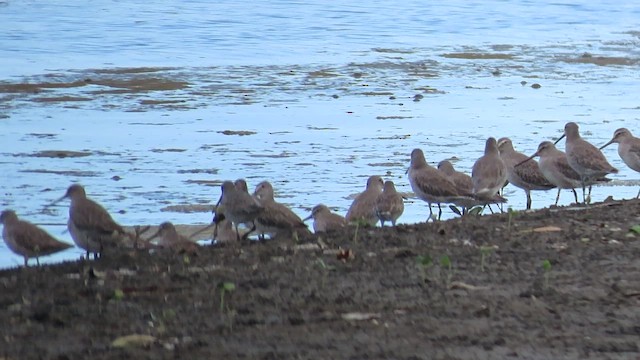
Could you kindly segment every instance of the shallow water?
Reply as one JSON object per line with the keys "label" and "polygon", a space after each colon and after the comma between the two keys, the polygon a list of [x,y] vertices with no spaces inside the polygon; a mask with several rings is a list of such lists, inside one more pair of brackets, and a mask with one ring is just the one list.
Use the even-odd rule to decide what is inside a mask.
{"label": "shallow water", "polygon": [[[468,172],[481,153],[487,136],[509,136],[519,152],[533,153],[541,140],[558,138],[566,121],[580,123],[582,136],[600,146],[620,127],[635,128],[640,112],[636,91],[640,53],[640,8],[633,2],[582,5],[532,2],[449,2],[445,5],[428,5],[415,1],[396,4],[380,1],[357,5],[283,1],[258,3],[250,8],[231,2],[182,2],[179,7],[160,1],[136,5],[112,1],[84,2],[6,2],[0,6],[0,21],[11,31],[0,33],[0,162],[4,171],[0,208],[12,208],[25,218],[43,225],[59,238],[71,242],[65,230],[67,203],[43,212],[44,206],[62,195],[70,183],[79,182],[123,224],[206,223],[211,220],[210,214],[160,211],[167,206],[181,204],[215,204],[219,195],[218,184],[225,179],[247,178],[250,188],[265,179],[273,182],[278,198],[304,217],[316,203],[326,203],[344,215],[353,195],[363,189],[368,175],[379,174],[395,181],[399,191],[410,192],[405,173],[412,148],[421,147],[432,164],[453,157],[457,168]],[[626,168],[611,145],[604,153],[622,172],[613,177],[618,185],[594,188],[593,201],[636,196],[638,174]],[[413,223],[427,219],[426,204],[411,199],[400,222]],[[507,186],[510,207],[524,209],[524,191]],[[555,191],[533,193],[533,207],[549,206],[555,198]],[[0,267],[22,263],[1,244]],[[46,150],[77,151],[83,156],[61,158],[40,156]],[[47,261],[78,257],[82,253],[76,248]],[[567,205],[573,196],[566,190],[559,201]]]}

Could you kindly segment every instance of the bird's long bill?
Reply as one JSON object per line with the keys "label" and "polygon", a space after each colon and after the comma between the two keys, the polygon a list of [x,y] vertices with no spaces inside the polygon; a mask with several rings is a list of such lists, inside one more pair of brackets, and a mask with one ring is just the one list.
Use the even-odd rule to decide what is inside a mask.
{"label": "bird's long bill", "polygon": [[152,235],[152,236],[147,239],[147,241],[149,241],[156,238],[160,236],[161,231],[160,227],[157,232]]}
{"label": "bird's long bill", "polygon": [[555,145],[559,142],[564,138],[565,138],[566,134],[564,134],[554,142],[554,146]]}
{"label": "bird's long bill", "polygon": [[[214,229],[212,237],[212,243],[213,241],[213,240],[217,239],[219,226],[218,227],[218,223],[214,223]],[[208,228],[212,227],[210,226],[206,227]]]}
{"label": "bird's long bill", "polygon": [[191,239],[203,232],[210,229],[210,228],[215,226],[217,227],[218,222],[212,222],[212,223],[188,236],[189,239]]}
{"label": "bird's long bill", "polygon": [[531,160],[535,157],[539,155],[538,154],[537,152],[535,153],[531,156],[524,160],[520,162],[513,166],[516,167],[517,167]]}
{"label": "bird's long bill", "polygon": [[303,222],[308,220],[312,218],[313,216],[313,214],[312,214],[307,217],[301,220],[303,221]]}
{"label": "bird's long bill", "polygon": [[615,139],[611,139],[611,140],[599,148],[601,150],[614,142]]}
{"label": "bird's long bill", "polygon": [[68,197],[67,194],[66,194],[61,197],[55,200],[49,204],[44,207],[50,207],[55,205]]}

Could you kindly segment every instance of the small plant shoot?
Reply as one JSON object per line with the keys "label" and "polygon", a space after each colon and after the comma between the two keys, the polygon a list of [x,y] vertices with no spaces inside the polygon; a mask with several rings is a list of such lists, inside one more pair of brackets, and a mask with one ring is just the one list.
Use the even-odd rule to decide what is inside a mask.
{"label": "small plant shoot", "polygon": [[428,255],[419,255],[416,257],[416,261],[421,273],[422,279],[424,283],[427,279],[427,270],[433,265],[433,261],[430,255],[426,254]]}
{"label": "small plant shoot", "polygon": [[549,284],[549,280],[550,274],[552,267],[551,262],[548,260],[544,260],[542,263],[542,267],[544,271],[544,287],[545,289],[548,288]]}
{"label": "small plant shoot", "polygon": [[220,292],[220,313],[224,312],[225,306],[224,300],[225,298],[226,293],[230,293],[234,291],[236,287],[234,283],[230,282],[220,282],[217,287]]}
{"label": "small plant shoot", "polygon": [[493,252],[494,248],[493,246],[482,246],[480,247],[481,257],[481,271],[484,272],[485,270],[486,258]]}
{"label": "small plant shoot", "polygon": [[446,277],[446,284],[449,284],[453,275],[453,271],[452,264],[451,260],[448,255],[444,255],[440,257],[440,264],[441,268],[445,269],[447,274]]}

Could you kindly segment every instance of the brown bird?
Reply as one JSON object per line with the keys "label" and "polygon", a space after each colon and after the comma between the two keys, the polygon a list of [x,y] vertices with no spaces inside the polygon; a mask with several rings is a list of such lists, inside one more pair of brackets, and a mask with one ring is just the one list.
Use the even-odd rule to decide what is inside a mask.
{"label": "brown bird", "polygon": [[234,185],[238,190],[243,191],[249,194],[248,185],[245,179],[238,179],[234,181]]}
{"label": "brown bird", "polygon": [[[620,157],[627,166],[636,172],[640,172],[640,138],[634,137],[628,129],[624,128],[620,128],[615,131],[612,139],[604,145],[600,147],[600,150],[613,143],[618,143],[618,153]],[[640,190],[636,197],[640,197]]]}
{"label": "brown bird", "polygon": [[66,198],[71,200],[69,211],[68,229],[75,244],[82,249],[86,250],[88,259],[90,253],[94,253],[94,260],[98,255],[102,255],[104,249],[121,247],[131,238],[120,225],[116,223],[106,209],[96,202],[87,198],[85,190],[80,184],[73,184],[67,190],[64,196],[54,202],[54,204]]}
{"label": "brown bird", "polygon": [[490,200],[495,198],[499,191],[505,184],[507,180],[507,169],[500,155],[496,139],[490,136],[486,141],[485,146],[484,155],[479,158],[474,164],[472,170],[473,192],[476,197],[481,200]]}
{"label": "brown bird", "polygon": [[388,180],[384,184],[383,191],[377,198],[375,210],[383,228],[385,221],[391,221],[393,227],[395,226],[397,220],[402,214],[404,210],[404,200],[401,194],[398,193],[393,182]]}
{"label": "brown bird", "polygon": [[33,224],[19,219],[14,211],[10,210],[5,210],[0,215],[0,221],[3,225],[3,238],[8,247],[16,254],[23,256],[24,260],[24,266],[27,267],[29,258],[36,258],[37,265],[39,266],[39,257],[48,255],[68,249],[71,245],[57,240],[44,230]]}
{"label": "brown bird", "polygon": [[383,191],[384,183],[383,179],[379,176],[374,175],[369,177],[367,181],[366,189],[355,197],[345,217],[348,223],[355,223],[362,221],[371,226],[375,226],[378,221],[378,218],[376,214],[375,209],[377,198]]}
{"label": "brown bird", "polygon": [[561,140],[566,137],[565,150],[569,165],[580,175],[583,194],[583,199],[584,203],[589,203],[590,199],[585,195],[585,188],[589,182],[607,175],[611,173],[618,173],[618,170],[609,164],[602,152],[596,147],[582,138],[579,133],[579,128],[577,124],[573,122],[568,122],[564,128],[564,134],[554,143],[556,144]]}
{"label": "brown bird", "polygon": [[313,228],[315,233],[319,233],[323,232],[327,233],[342,230],[348,224],[345,218],[337,214],[332,212],[326,205],[322,204],[317,204],[312,210],[311,215],[302,220],[305,221],[314,218]]}
{"label": "brown bird", "polygon": [[531,195],[531,190],[547,190],[557,187],[548,181],[540,169],[539,164],[534,160],[523,162],[530,157],[514,150],[512,142],[509,138],[504,137],[498,140],[498,148],[502,159],[507,169],[507,178],[509,183],[524,190],[526,195],[526,210],[531,209],[532,202]]}
{"label": "brown bird", "polygon": [[473,182],[471,176],[459,171],[455,170],[451,162],[447,160],[442,160],[438,165],[438,170],[444,173],[449,180],[453,182],[457,189],[463,193],[472,193],[473,189]]}
{"label": "brown bird", "polygon": [[439,209],[437,218],[435,220],[440,220],[442,212],[441,203],[452,203],[466,208],[470,202],[475,201],[471,193],[457,188],[455,184],[442,172],[427,163],[423,151],[417,148],[412,151],[410,166],[407,172],[412,189],[417,197],[427,202],[430,212],[428,220],[434,220],[432,209],[431,204],[436,203]]}
{"label": "brown bird", "polygon": [[147,240],[149,241],[156,238],[159,238],[158,245],[165,248],[178,252],[194,253],[198,251],[199,245],[186,237],[178,233],[174,225],[170,222],[163,222],[159,227],[158,231]]}
{"label": "brown bird", "polygon": [[229,243],[237,241],[237,239],[243,237],[246,231],[239,230],[240,232],[238,235],[232,224],[232,222],[225,218],[217,222],[214,232],[213,239],[218,243]]}
{"label": "brown bird", "polygon": [[272,185],[267,181],[263,181],[257,185],[253,195],[259,202],[263,206],[264,210],[256,218],[256,222],[257,230],[263,234],[268,234],[272,238],[285,236],[288,237],[306,236],[311,234],[307,226],[298,215],[285,205],[274,200],[274,191]]}
{"label": "brown bird", "polygon": [[544,141],[539,144],[537,151],[530,157],[515,166],[520,167],[521,165],[537,156],[540,156],[539,167],[546,179],[558,188],[555,204],[557,206],[559,199],[561,189],[569,189],[573,192],[576,204],[579,202],[575,188],[582,186],[580,176],[569,164],[565,153],[557,149],[553,143],[549,141]]}
{"label": "brown bird", "polygon": [[[241,240],[238,230],[240,224],[248,223],[252,225],[250,230],[241,238],[246,239],[252,231],[256,230],[255,219],[264,211],[264,207],[259,203],[257,199],[250,195],[249,193],[237,188],[232,181],[224,181],[221,187],[222,193],[217,205],[223,207],[224,211],[219,213],[224,215],[224,217],[233,223],[238,236],[237,241]],[[217,212],[215,222],[223,220],[219,217]]]}

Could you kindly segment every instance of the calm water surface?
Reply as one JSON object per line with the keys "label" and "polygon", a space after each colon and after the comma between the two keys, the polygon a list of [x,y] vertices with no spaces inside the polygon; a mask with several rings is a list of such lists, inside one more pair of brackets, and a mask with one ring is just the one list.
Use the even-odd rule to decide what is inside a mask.
{"label": "calm water surface", "polygon": [[[518,150],[532,154],[540,141],[558,137],[566,121],[579,122],[583,136],[597,145],[606,143],[616,128],[624,126],[637,133],[640,104],[637,97],[640,57],[640,7],[636,2],[452,1],[437,5],[419,1],[328,4],[323,1],[259,1],[249,4],[227,1],[159,1],[129,2],[107,0],[87,2],[57,1],[5,1],[0,3],[0,161],[3,171],[0,208],[12,208],[27,219],[45,226],[55,237],[72,242],[64,227],[68,203],[44,212],[42,207],[62,195],[69,183],[84,183],[90,196],[103,204],[122,224],[208,223],[211,214],[161,211],[166,206],[182,204],[214,204],[219,195],[218,183],[226,179],[247,178],[251,188],[264,179],[273,182],[279,200],[288,204],[302,217],[317,203],[324,202],[344,214],[354,194],[362,190],[368,176],[376,173],[395,181],[400,191],[411,191],[405,175],[411,150],[421,146],[431,163],[454,157],[456,167],[467,172],[482,153],[485,138],[510,136]],[[621,170],[615,186],[594,188],[594,202],[613,194],[617,199],[636,196],[638,175],[621,163],[613,146],[604,153]],[[402,223],[424,221],[428,212],[421,201],[408,201]],[[65,158],[39,157],[46,150],[86,151],[89,156]],[[13,266],[23,261],[0,244],[0,267]],[[507,187],[510,207],[524,209],[524,191]],[[534,207],[546,207],[554,201],[555,191],[533,194]],[[48,259],[52,261],[78,257],[82,251],[75,249]],[[252,132],[245,136],[224,134],[224,130]],[[27,88],[25,84],[68,84]],[[568,204],[571,194],[562,194],[561,203]]]}

